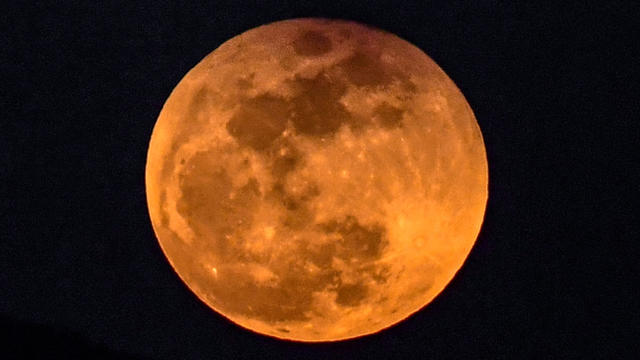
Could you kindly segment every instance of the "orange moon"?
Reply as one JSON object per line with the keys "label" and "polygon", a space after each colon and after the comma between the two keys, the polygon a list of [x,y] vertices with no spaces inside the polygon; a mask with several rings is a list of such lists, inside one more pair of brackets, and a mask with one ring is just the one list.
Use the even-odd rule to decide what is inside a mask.
{"label": "orange moon", "polygon": [[421,50],[395,35],[354,22],[320,19],[296,19],[272,23],[244,32],[221,45],[187,73],[167,99],[152,132],[146,167],[146,189],[150,217],[162,250],[181,279],[208,306],[240,326],[268,336],[299,341],[334,341],[374,333],[401,321],[425,306],[445,288],[465,261],[481,228],[488,195],[488,168],[482,135],[473,113],[463,95],[441,68]]}

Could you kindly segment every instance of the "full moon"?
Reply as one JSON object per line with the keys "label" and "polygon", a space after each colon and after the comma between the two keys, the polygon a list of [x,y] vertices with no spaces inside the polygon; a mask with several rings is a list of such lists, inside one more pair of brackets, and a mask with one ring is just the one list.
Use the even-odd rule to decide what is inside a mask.
{"label": "full moon", "polygon": [[151,221],[162,250],[181,279],[209,307],[240,326],[265,335],[297,341],[335,341],[374,333],[400,322],[432,301],[449,283],[468,256],[482,224],[488,193],[488,171],[484,144],[477,121],[464,96],[442,69],[420,49],[393,34],[354,22],[322,19],[296,19],[271,23],[245,32],[222,44],[188,72],[171,93],[159,115],[151,137],[146,166],[146,191]]}

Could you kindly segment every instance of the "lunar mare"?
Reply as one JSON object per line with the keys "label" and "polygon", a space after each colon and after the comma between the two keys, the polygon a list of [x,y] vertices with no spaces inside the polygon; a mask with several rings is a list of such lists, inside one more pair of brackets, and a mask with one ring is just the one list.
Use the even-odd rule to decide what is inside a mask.
{"label": "lunar mare", "polygon": [[472,248],[480,228],[487,199],[487,163],[482,136],[474,116],[462,93],[440,68],[421,50],[392,34],[352,22],[317,19],[298,19],[278,22],[252,29],[226,42],[196,65],[177,85],[163,107],[152,134],[146,168],[147,197],[151,221],[163,251],[179,276],[202,301],[235,323],[259,333],[298,341],[330,341],[370,334],[397,323],[428,304],[454,276]]}

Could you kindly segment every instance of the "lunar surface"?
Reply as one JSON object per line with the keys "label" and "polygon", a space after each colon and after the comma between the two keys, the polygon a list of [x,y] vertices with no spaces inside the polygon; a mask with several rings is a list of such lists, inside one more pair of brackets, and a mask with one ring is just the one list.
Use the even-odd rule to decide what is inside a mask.
{"label": "lunar surface", "polygon": [[317,19],[298,19],[278,22],[252,29],[222,44],[187,73],[168,98],[153,129],[146,168],[147,197],[151,220],[161,247],[178,275],[203,302],[235,323],[261,334],[298,341],[332,341],[370,334],[397,323],[428,304],[454,276],[472,248],[482,223],[487,197],[488,169],[482,136],[473,113],[461,92],[436,63],[418,48],[392,34],[352,22]]}

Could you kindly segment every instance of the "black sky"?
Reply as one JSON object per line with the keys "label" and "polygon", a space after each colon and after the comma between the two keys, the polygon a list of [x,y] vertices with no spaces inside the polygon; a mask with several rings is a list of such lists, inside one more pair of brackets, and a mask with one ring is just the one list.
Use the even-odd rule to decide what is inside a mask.
{"label": "black sky", "polygon": [[[631,358],[638,353],[640,294],[628,275],[636,274],[637,213],[630,212],[631,196],[638,191],[640,133],[629,124],[638,120],[637,59],[627,57],[639,33],[632,26],[638,15],[637,6],[618,2],[548,4],[516,1],[434,1],[318,1],[141,2],[46,2],[9,6],[0,19],[1,88],[0,156],[0,357],[84,357],[169,359],[280,358]],[[483,228],[469,259],[448,287],[432,304],[396,327],[369,337],[338,343],[309,345],[279,341],[242,330],[211,311],[186,288],[171,269],[155,239],[146,208],[143,168],[152,128],[166,98],[185,73],[222,42],[253,27],[278,20],[311,16],[354,20],[392,32],[421,48],[443,68],[467,97],[482,130],[489,160],[490,194]]]}

